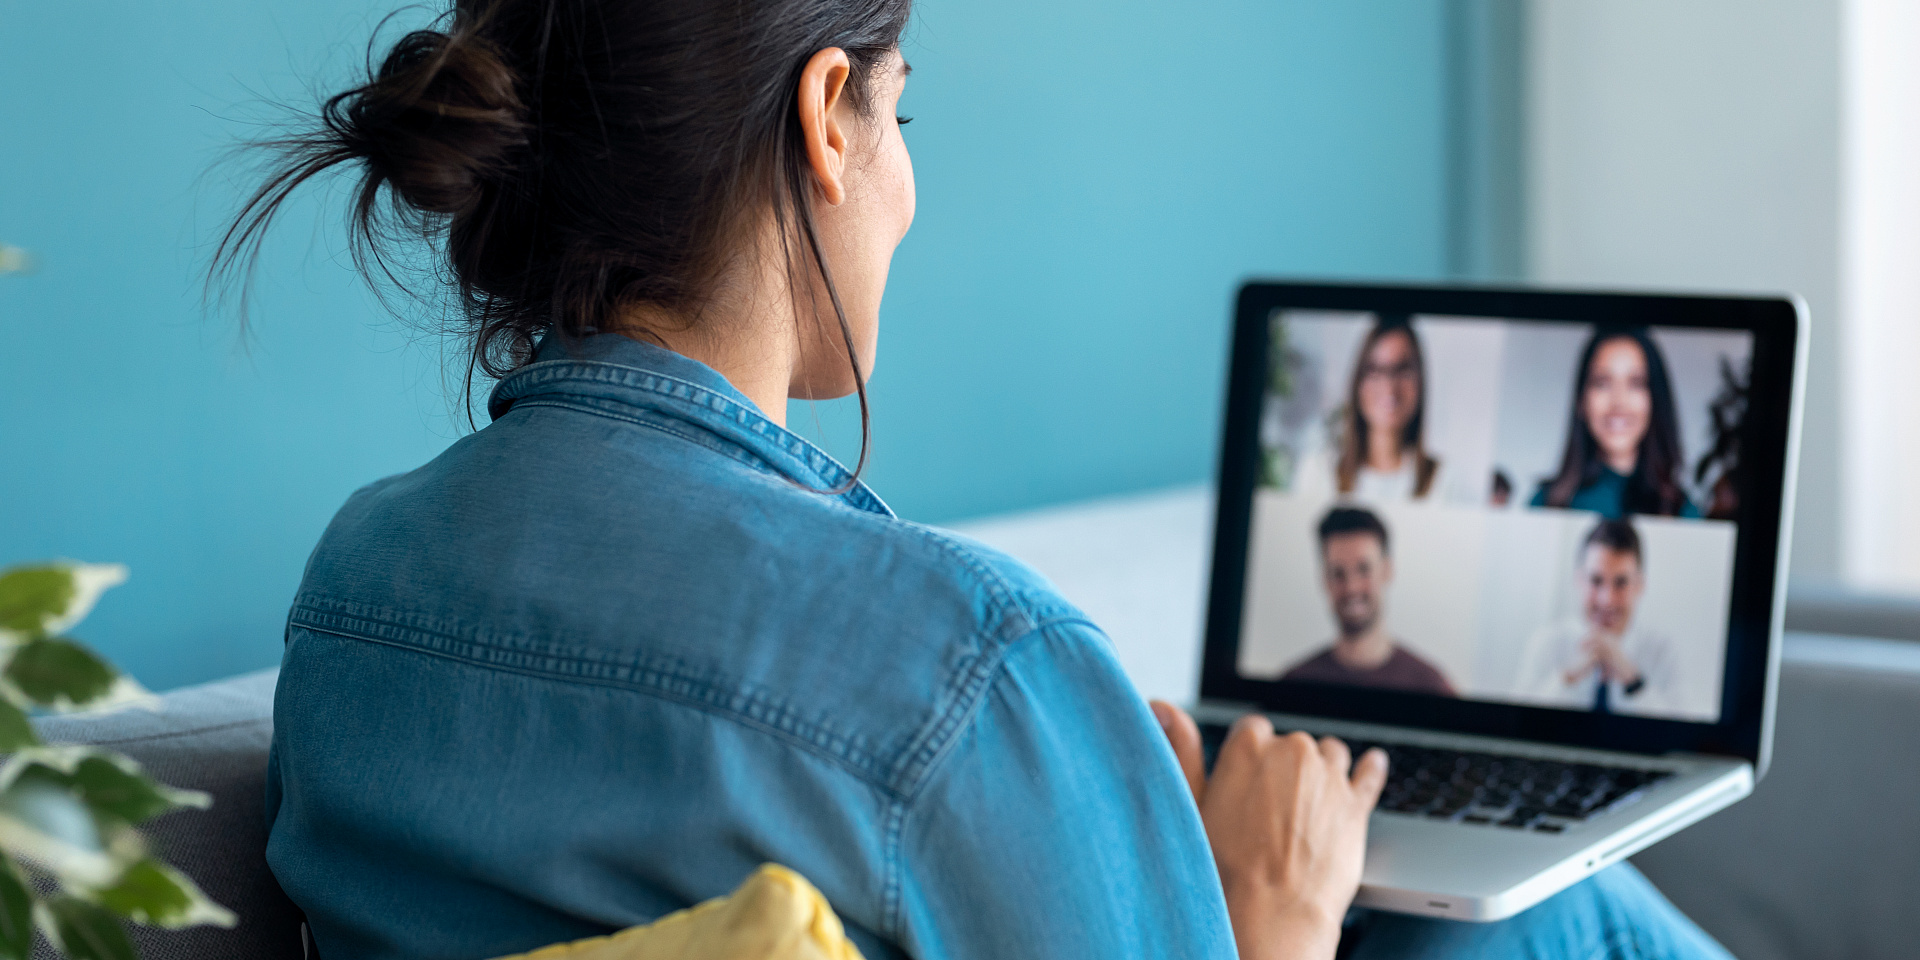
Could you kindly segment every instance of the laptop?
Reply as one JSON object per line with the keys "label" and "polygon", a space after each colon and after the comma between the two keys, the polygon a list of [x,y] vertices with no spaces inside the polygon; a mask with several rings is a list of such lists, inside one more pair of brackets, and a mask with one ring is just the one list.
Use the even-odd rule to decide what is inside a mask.
{"label": "laptop", "polygon": [[1251,282],[1238,291],[1197,720],[1212,754],[1237,716],[1260,710],[1277,725],[1389,752],[1389,782],[1372,819],[1358,906],[1483,922],[1509,917],[1748,795],[1768,766],[1806,346],[1806,309],[1797,299]]}

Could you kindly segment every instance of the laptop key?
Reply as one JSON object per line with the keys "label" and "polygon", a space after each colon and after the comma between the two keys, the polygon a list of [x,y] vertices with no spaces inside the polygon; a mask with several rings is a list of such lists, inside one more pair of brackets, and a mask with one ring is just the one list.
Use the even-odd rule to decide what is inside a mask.
{"label": "laptop key", "polygon": [[[1389,753],[1389,780],[1378,805],[1381,810],[1480,825],[1491,824],[1551,833],[1563,832],[1568,824],[1585,820],[1671,776],[1669,771],[1498,755],[1489,753],[1380,743],[1355,738],[1347,743],[1356,757],[1375,746]],[[1209,769],[1229,728],[1220,724],[1200,724]]]}

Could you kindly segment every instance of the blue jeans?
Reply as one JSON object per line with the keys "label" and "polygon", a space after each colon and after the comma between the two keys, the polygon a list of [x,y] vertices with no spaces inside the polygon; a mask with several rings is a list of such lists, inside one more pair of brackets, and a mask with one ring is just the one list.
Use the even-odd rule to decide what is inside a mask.
{"label": "blue jeans", "polygon": [[1352,952],[1345,943],[1341,952],[1352,960],[1464,960],[1484,957],[1517,960],[1734,960],[1728,952],[1669,902],[1648,880],[1630,865],[1618,864],[1514,917],[1494,923],[1471,923],[1368,912],[1346,929]]}

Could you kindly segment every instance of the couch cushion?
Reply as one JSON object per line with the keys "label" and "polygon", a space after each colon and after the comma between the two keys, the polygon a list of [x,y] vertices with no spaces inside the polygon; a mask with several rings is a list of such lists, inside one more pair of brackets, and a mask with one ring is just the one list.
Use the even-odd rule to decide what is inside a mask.
{"label": "couch cushion", "polygon": [[[48,742],[97,744],[131,756],[161,782],[212,794],[213,809],[178,811],[151,822],[146,831],[160,853],[198,883],[213,899],[240,916],[236,928],[196,927],[174,932],[132,925],[132,936],[145,960],[301,960],[300,914],[276,884],[265,863],[266,832],[263,798],[266,758],[272,732],[272,708],[277,670],[267,670],[165,693],[161,711],[130,710],[98,715],[82,714],[42,718],[36,725]],[[53,956],[41,942],[35,956]]]}
{"label": "couch cushion", "polygon": [[1782,670],[1773,762],[1751,797],[1636,856],[1635,862],[1673,901],[1743,960],[1897,960],[1914,957],[1920,932],[1920,789],[1920,749],[1912,733],[1920,727],[1920,646],[1911,642],[1792,638]]}

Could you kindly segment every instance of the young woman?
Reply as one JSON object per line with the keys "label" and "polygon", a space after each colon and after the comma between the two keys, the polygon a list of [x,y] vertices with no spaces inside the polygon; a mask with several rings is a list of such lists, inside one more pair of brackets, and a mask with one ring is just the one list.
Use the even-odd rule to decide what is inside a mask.
{"label": "young woman", "polygon": [[1426,498],[1432,490],[1441,464],[1424,449],[1426,379],[1422,349],[1408,317],[1400,315],[1382,316],[1363,340],[1350,383],[1340,454],[1334,466],[1337,492],[1368,502]]}
{"label": "young woman", "polygon": [[[421,468],[354,493],[315,549],[289,618],[268,791],[271,869],[307,915],[325,960],[492,957],[645,921],[728,889],[765,860],[794,866],[823,890],[869,958],[1331,957],[1358,882],[1368,814],[1387,774],[1383,758],[1243,720],[1206,778],[1192,721],[1174,708],[1140,702],[1098,630],[1024,566],[973,543],[898,519],[849,471],[783,427],[788,398],[865,394],[889,259],[914,215],[913,179],[894,110],[909,72],[897,49],[908,0],[460,0],[441,27],[404,37],[366,83],[337,97],[238,221],[220,262],[237,268],[290,189],[336,166],[358,177],[354,220],[376,273],[390,236],[423,230],[456,290],[476,369],[499,378],[487,407],[493,421]],[[1508,924],[1471,926],[1382,917],[1369,921],[1360,956],[1589,955],[1603,943],[1683,957],[1725,956],[1627,868],[1617,868]]]}
{"label": "young woman", "polygon": [[1556,475],[1541,482],[1531,505],[1595,511],[1607,519],[1619,519],[1631,513],[1697,518],[1700,512],[1689,500],[1678,480],[1683,460],[1676,406],[1663,356],[1644,327],[1598,331],[1589,339],[1580,359],[1561,466]]}

